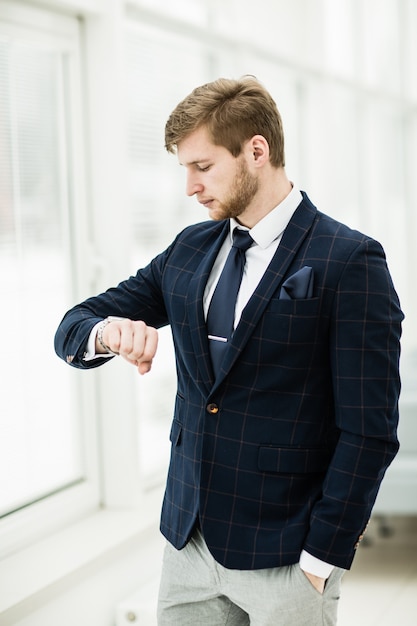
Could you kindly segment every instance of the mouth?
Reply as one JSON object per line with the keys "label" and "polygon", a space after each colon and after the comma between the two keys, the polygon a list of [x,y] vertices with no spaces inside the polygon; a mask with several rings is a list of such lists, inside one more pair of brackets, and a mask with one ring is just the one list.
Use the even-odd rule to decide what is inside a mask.
{"label": "mouth", "polygon": [[207,208],[211,208],[210,207],[213,201],[213,199],[199,199],[198,202]]}

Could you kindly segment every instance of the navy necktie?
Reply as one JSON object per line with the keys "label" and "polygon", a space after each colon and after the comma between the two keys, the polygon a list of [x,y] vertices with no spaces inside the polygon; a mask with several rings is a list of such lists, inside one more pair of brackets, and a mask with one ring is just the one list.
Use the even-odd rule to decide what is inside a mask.
{"label": "navy necktie", "polygon": [[215,374],[220,368],[223,357],[233,333],[236,301],[243,274],[245,262],[245,252],[252,245],[253,240],[248,231],[235,228],[233,232],[233,244],[212,297],[207,314],[207,325],[210,353]]}

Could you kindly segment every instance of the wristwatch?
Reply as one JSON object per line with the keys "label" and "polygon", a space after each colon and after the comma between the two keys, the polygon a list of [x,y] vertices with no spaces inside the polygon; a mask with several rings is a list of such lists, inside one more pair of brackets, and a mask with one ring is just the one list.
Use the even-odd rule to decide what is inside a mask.
{"label": "wristwatch", "polygon": [[103,332],[105,327],[110,323],[114,321],[120,321],[126,318],[113,316],[109,316],[101,321],[97,329],[97,338],[98,342],[103,349],[109,354],[116,356],[119,354],[111,350],[105,343],[103,339]]}

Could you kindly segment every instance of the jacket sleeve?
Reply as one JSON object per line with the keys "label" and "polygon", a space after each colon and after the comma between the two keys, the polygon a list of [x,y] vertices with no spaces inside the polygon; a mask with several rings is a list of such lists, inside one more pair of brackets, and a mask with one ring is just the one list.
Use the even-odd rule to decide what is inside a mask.
{"label": "jacket sleeve", "polygon": [[369,239],[356,247],[344,269],[335,296],[330,336],[330,353],[336,422],[340,435],[323,487],[322,497],[313,509],[310,528],[304,548],[314,556],[339,567],[349,568],[354,557],[355,550],[366,528],[385,471],[397,453],[399,445],[397,440],[398,404],[400,389],[399,365],[402,313],[385,260],[384,252],[378,243]]}
{"label": "jacket sleeve", "polygon": [[59,325],[55,335],[55,350],[58,356],[74,367],[84,369],[97,367],[111,360],[107,358],[99,358],[89,361],[84,360],[89,335],[95,324],[108,316],[117,316],[137,320],[142,320],[155,327],[162,327],[168,323],[161,286],[165,264],[170,252],[170,248],[159,255],[146,267],[138,271],[136,275],[131,277],[118,285],[97,296],[90,298],[75,306],[67,312]]}

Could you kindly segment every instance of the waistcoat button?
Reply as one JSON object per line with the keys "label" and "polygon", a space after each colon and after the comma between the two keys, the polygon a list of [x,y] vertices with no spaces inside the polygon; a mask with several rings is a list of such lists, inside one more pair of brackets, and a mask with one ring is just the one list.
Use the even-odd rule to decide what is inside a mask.
{"label": "waistcoat button", "polygon": [[211,414],[217,414],[219,410],[219,408],[215,403],[211,403],[207,405],[207,411]]}

